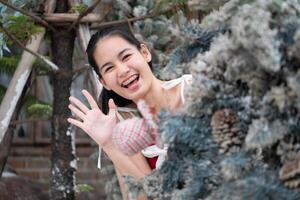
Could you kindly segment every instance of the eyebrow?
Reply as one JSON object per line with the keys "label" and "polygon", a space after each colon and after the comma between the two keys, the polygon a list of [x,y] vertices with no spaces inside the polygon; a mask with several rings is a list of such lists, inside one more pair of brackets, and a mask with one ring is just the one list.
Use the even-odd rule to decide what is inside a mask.
{"label": "eyebrow", "polygon": [[[118,57],[121,57],[123,53],[127,51],[128,50],[130,50],[130,48],[126,48],[124,49],[118,53]],[[107,65],[110,65],[111,63],[112,62],[108,62],[104,64],[100,67],[100,72],[101,72],[103,68]]]}

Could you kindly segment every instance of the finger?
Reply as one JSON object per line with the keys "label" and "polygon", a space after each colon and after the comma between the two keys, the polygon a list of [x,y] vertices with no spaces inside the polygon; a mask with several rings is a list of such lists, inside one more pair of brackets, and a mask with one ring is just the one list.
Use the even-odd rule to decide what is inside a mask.
{"label": "finger", "polygon": [[69,97],[70,102],[79,108],[83,113],[88,113],[86,112],[90,109],[88,107],[84,105],[81,101],[76,98],[72,96]]}
{"label": "finger", "polygon": [[89,92],[86,90],[82,90],[83,95],[85,96],[89,103],[92,109],[98,108],[98,106],[96,102]]}
{"label": "finger", "polygon": [[72,124],[82,129],[83,129],[84,125],[83,123],[77,120],[72,118],[68,118],[67,121]]}
{"label": "finger", "polygon": [[115,114],[116,110],[116,106],[113,100],[114,99],[109,99],[109,111],[108,115]]}
{"label": "finger", "polygon": [[71,104],[68,105],[70,106],[68,106],[70,110],[82,120],[84,119],[85,115],[84,113]]}

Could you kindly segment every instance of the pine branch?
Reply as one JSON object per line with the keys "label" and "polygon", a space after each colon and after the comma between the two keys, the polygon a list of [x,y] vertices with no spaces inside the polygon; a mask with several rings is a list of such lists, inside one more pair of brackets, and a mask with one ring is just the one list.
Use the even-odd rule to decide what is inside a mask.
{"label": "pine branch", "polygon": [[51,116],[53,112],[53,109],[51,105],[43,103],[34,103],[26,107],[26,110],[29,117],[33,117],[36,118],[44,116]]}
{"label": "pine branch", "polygon": [[4,27],[3,26],[1,22],[0,24],[0,28],[8,37],[22,48],[43,61],[52,68],[52,70],[56,71],[57,69],[58,71],[58,68],[54,63],[47,59],[43,56],[39,54],[34,52],[26,47],[12,34]]}
{"label": "pine branch", "polygon": [[14,6],[3,0],[0,0],[0,4],[1,3],[12,9],[21,13],[25,15],[30,17],[31,18],[35,21],[39,23],[47,28],[48,28],[53,31],[56,31],[56,29],[50,25],[44,20],[40,18],[29,12]]}
{"label": "pine branch", "polygon": [[82,13],[80,14],[76,21],[74,21],[68,29],[68,31],[72,30],[80,21],[83,17],[92,12],[95,8],[101,1],[102,0],[97,0],[96,2]]}
{"label": "pine branch", "polygon": [[[52,115],[53,109],[51,105],[45,102],[41,101],[34,96],[27,94],[24,98],[24,103],[22,103],[22,107],[23,105],[26,111],[26,115],[29,117],[36,117],[34,118],[41,117],[47,117]],[[0,85],[0,102],[1,102],[7,90],[6,86]]]}
{"label": "pine branch", "polygon": [[13,74],[16,69],[16,67],[20,59],[20,57],[18,56],[13,56],[11,57],[1,57],[0,60],[0,73],[11,74]]}
{"label": "pine branch", "polygon": [[[0,60],[0,73],[3,73],[11,75],[14,73],[20,60],[20,56],[18,55],[14,56],[6,57],[1,57]],[[44,62],[38,59],[33,63],[33,67],[38,70],[37,71],[38,75],[48,75],[49,71],[50,71],[48,66],[46,66]]]}

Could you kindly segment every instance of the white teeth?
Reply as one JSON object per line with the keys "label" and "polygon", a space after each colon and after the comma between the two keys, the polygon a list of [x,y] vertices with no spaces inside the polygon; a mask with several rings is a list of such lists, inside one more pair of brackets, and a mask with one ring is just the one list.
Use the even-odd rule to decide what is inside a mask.
{"label": "white teeth", "polygon": [[139,76],[136,75],[134,75],[132,76],[128,79],[122,83],[122,86],[126,86],[127,85],[133,81]]}

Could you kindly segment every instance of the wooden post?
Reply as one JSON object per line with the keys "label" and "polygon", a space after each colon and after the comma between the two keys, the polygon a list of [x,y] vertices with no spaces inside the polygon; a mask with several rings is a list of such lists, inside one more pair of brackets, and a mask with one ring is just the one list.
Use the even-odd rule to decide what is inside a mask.
{"label": "wooden post", "polygon": [[[45,14],[43,15],[43,19],[48,22],[57,23],[67,23],[65,22],[71,23],[76,21],[80,15],[76,13],[48,13],[50,14]],[[101,15],[92,13],[90,13],[82,18],[80,21],[80,23],[86,23],[97,22],[101,22],[102,18]]]}
{"label": "wooden post", "polygon": [[[26,83],[32,68],[33,63],[36,57],[28,52],[24,51],[21,57],[21,59],[14,74],[10,83],[3,99],[0,106],[0,142],[1,142],[7,130],[13,114],[17,103],[23,90],[25,83]],[[26,47],[34,52],[37,52],[45,33],[43,32],[32,36],[31,40],[27,43]],[[48,0],[45,4],[47,13],[53,12],[55,7],[55,0]]]}
{"label": "wooden post", "polygon": [[[14,129],[16,128],[16,124],[10,124],[9,128],[8,128],[7,132],[4,136],[2,141],[0,144],[0,179],[2,176],[2,174],[8,158],[14,135]],[[20,99],[19,99],[15,109],[15,111],[12,117],[13,120],[16,120],[19,114],[22,107],[22,106],[26,92],[29,89],[28,84],[26,84],[21,95]],[[30,81],[29,79],[28,81]]]}
{"label": "wooden post", "polygon": [[[35,59],[35,56],[28,52],[24,51],[21,57],[21,59],[14,74],[3,99],[0,108],[0,142],[1,142],[7,130],[16,106],[24,87],[31,72],[33,63]],[[26,47],[34,52],[37,52],[45,33],[43,32],[32,36],[32,39],[27,43]]]}

